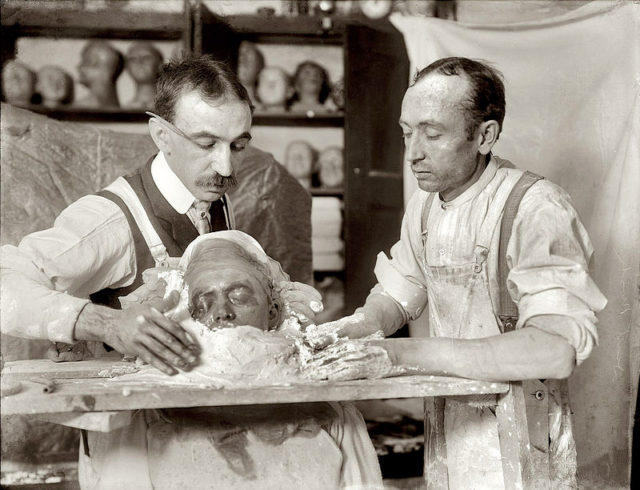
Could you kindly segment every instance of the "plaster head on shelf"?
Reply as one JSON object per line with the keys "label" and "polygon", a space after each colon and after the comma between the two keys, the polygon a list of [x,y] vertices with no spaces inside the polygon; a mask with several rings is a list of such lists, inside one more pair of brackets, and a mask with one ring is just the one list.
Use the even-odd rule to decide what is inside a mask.
{"label": "plaster head on shelf", "polygon": [[37,76],[36,91],[41,95],[43,106],[54,108],[71,102],[73,98],[73,92],[74,86],[72,77],[60,66],[48,65],[38,70]]}
{"label": "plaster head on shelf", "polygon": [[78,66],[79,82],[89,89],[89,94],[78,102],[78,105],[93,107],[119,107],[119,102],[116,90],[116,81],[124,67],[124,56],[107,41],[97,40],[86,44],[81,53],[81,60]]}
{"label": "plaster head on shelf", "polygon": [[269,111],[284,111],[286,108],[286,101],[291,96],[292,90],[288,73],[282,68],[273,66],[269,66],[260,71],[257,86],[257,99],[260,104],[261,109]]}
{"label": "plaster head on shelf", "polygon": [[35,91],[36,78],[36,74],[25,64],[16,60],[10,60],[4,66],[2,70],[2,91],[6,101],[13,104],[29,104]]}

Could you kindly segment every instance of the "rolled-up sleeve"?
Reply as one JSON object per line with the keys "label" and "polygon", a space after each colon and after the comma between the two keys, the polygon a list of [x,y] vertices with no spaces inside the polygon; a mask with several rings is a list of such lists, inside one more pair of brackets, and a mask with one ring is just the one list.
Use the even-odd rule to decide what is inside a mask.
{"label": "rolled-up sleeve", "polygon": [[44,339],[69,343],[73,342],[73,330],[79,314],[89,301],[89,295],[104,288],[125,286],[135,278],[135,252],[131,235],[126,218],[117,205],[110,201],[96,196],[87,196],[66,208],[56,220],[52,228],[31,234],[24,238],[18,246],[6,245],[2,247],[0,264],[2,327],[2,333],[21,337]]}
{"label": "rolled-up sleeve", "polygon": [[427,294],[424,282],[424,275],[419,257],[421,247],[420,242],[421,238],[420,233],[421,216],[426,194],[419,191],[412,196],[402,221],[400,240],[390,250],[392,258],[388,259],[384,253],[379,253],[374,271],[377,279],[384,292],[394,299],[406,314],[409,319],[416,319],[423,311],[427,302]]}
{"label": "rolled-up sleeve", "polygon": [[540,181],[525,194],[514,222],[512,233],[507,250],[507,258],[510,268],[507,284],[511,296],[518,305],[519,315],[519,326],[532,325],[565,338],[576,349],[576,359],[579,364],[590,355],[592,349],[598,342],[596,313],[605,308],[606,300],[590,276],[588,269],[593,250],[589,237],[567,194],[562,189],[547,181]]}

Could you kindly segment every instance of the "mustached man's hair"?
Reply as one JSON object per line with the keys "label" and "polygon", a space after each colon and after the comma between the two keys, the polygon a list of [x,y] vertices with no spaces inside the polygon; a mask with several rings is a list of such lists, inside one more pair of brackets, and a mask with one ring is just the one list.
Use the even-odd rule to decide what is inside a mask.
{"label": "mustached man's hair", "polygon": [[210,54],[200,56],[193,56],[171,61],[163,65],[156,81],[155,112],[168,121],[174,122],[176,105],[179,98],[182,94],[195,90],[207,101],[214,101],[225,97],[237,99],[246,103],[253,110],[250,97],[234,71],[225,63],[215,60]]}

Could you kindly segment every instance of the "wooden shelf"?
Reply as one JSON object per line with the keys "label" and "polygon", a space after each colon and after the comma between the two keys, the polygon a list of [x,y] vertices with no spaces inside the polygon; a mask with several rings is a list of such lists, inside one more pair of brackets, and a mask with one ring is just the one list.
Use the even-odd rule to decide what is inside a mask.
{"label": "wooden shelf", "polygon": [[313,187],[309,189],[312,196],[328,196],[343,197],[344,193],[344,189],[342,187],[330,188],[317,187]]}
{"label": "wooden shelf", "polygon": [[74,38],[126,38],[181,39],[185,26],[183,13],[134,12],[115,9],[107,9],[99,11],[91,11],[71,9],[46,9],[24,8],[13,6],[3,6],[1,10],[1,21],[3,30],[15,30],[21,36],[57,37]]}
{"label": "wooden shelf", "polygon": [[278,44],[330,44],[339,45],[343,43],[344,25],[344,20],[332,18],[330,29],[323,28],[323,16],[294,16],[290,17],[280,16],[233,15],[224,17],[224,22],[245,39],[255,42]]}
{"label": "wooden shelf", "polygon": [[253,118],[253,125],[272,126],[292,126],[315,127],[321,127],[325,126],[334,127],[344,127],[344,112],[331,112],[309,115],[302,113],[285,112],[281,113],[270,113],[255,111]]}
{"label": "wooden shelf", "polygon": [[73,106],[64,106],[57,108],[51,108],[40,105],[33,104],[17,106],[59,120],[83,122],[145,122],[150,118],[143,111],[123,108],[109,109],[86,108]]}

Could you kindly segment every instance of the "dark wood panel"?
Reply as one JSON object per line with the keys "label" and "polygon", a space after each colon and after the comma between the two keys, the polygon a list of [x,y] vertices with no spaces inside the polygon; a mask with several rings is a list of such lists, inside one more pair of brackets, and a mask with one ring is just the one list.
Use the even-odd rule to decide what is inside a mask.
{"label": "dark wood panel", "polygon": [[86,108],[70,106],[67,107],[51,108],[41,105],[21,105],[20,107],[58,120],[84,122],[145,122],[150,118],[143,111],[137,110],[128,110],[123,108],[109,109]]}
{"label": "dark wood panel", "polygon": [[346,302],[347,312],[362,304],[375,281],[373,270],[378,252],[387,251],[398,240],[403,211],[403,148],[400,130],[398,126],[402,98],[408,84],[409,64],[402,36],[387,23],[382,29],[356,24],[348,26],[346,33],[345,85],[347,102],[345,132],[347,170],[345,174],[345,238]]}

